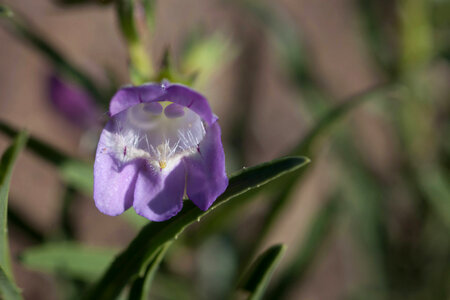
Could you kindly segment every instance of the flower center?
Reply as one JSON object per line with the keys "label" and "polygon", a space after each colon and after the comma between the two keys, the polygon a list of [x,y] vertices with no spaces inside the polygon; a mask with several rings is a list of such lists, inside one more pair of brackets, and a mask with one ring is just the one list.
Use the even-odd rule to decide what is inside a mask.
{"label": "flower center", "polygon": [[118,114],[113,117],[115,129],[107,138],[107,149],[115,158],[124,163],[139,158],[146,158],[155,169],[162,170],[169,167],[175,167],[181,157],[182,157],[196,152],[199,144],[205,135],[205,129],[201,118],[194,112],[187,108],[171,102],[166,101],[162,102],[142,103],[130,108]]}

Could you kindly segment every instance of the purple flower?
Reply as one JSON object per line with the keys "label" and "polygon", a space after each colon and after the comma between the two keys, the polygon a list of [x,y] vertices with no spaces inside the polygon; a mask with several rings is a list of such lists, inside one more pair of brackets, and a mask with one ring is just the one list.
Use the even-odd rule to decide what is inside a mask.
{"label": "purple flower", "polygon": [[89,128],[94,126],[98,126],[101,116],[101,110],[95,105],[94,101],[89,94],[76,86],[62,80],[53,74],[49,79],[49,93],[50,99],[57,110],[63,114],[68,120],[77,125],[84,128]]}
{"label": "purple flower", "polygon": [[126,87],[119,90],[112,99],[110,105],[111,120],[106,125],[99,140],[94,167],[94,199],[97,207],[102,213],[114,216],[120,214],[132,206],[138,214],[154,221],[164,221],[174,216],[182,209],[184,193],[202,210],[207,210],[228,185],[228,181],[225,170],[225,161],[220,127],[205,97],[190,88],[177,84],[157,84],[153,83],[135,87]]}

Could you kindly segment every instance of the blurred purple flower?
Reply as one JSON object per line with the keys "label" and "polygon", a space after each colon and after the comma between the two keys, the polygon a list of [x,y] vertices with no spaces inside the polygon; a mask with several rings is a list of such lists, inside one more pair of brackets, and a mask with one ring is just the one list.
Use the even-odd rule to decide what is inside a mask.
{"label": "blurred purple flower", "polygon": [[101,114],[101,110],[97,107],[92,98],[89,94],[80,88],[74,85],[64,81],[59,77],[53,74],[49,79],[49,89],[50,99],[52,103],[58,111],[74,124],[83,128],[88,128],[100,125]]}
{"label": "blurred purple flower", "polygon": [[138,214],[154,221],[164,221],[174,216],[182,209],[184,193],[202,210],[207,210],[228,185],[228,181],[225,170],[225,161],[220,129],[216,117],[212,112],[206,98],[190,88],[177,84],[152,84],[122,88],[113,97],[110,104],[110,120],[105,127],[99,140],[94,167],[94,199],[97,207],[102,213],[115,216],[120,214],[132,206]]}

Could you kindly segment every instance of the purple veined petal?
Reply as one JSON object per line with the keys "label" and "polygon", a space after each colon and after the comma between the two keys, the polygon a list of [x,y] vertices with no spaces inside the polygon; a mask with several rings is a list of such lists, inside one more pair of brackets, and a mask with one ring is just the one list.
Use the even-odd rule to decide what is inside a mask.
{"label": "purple veined petal", "polygon": [[153,102],[157,98],[164,94],[165,94],[165,88],[161,84],[157,83],[150,83],[143,85],[139,86],[135,86],[123,87],[115,94],[111,100],[109,110],[111,116],[113,116],[120,112],[137,104],[145,102]]}
{"label": "purple veined petal", "polygon": [[184,107],[178,104],[174,103],[172,103],[165,108],[164,111],[165,116],[169,118],[176,118],[180,117],[184,115]]}
{"label": "purple veined petal", "polygon": [[98,125],[101,116],[101,112],[90,95],[82,89],[63,80],[55,75],[49,77],[49,93],[50,99],[57,110],[65,116],[69,120],[75,124],[82,127],[89,127]]}
{"label": "purple veined petal", "polygon": [[196,113],[209,125],[213,124],[217,120],[217,116],[213,114],[206,98],[199,93],[185,86],[178,84],[171,84],[165,83],[159,84],[155,83],[151,83],[140,86],[121,88],[113,97],[110,104],[110,116],[113,116],[120,112],[137,104],[144,102],[170,101],[185,107],[189,108]]}
{"label": "purple veined petal", "polygon": [[150,102],[152,103],[147,103],[143,108],[144,111],[150,112],[153,114],[158,115],[162,113],[163,112],[163,108],[162,105],[158,102]]}
{"label": "purple veined petal", "polygon": [[[106,126],[99,143],[94,171],[94,195],[97,206],[104,213],[113,215],[119,214],[132,205],[137,213],[153,221],[163,221],[171,218],[182,209],[184,192],[202,210],[208,209],[220,194],[224,192],[228,184],[225,168],[225,160],[217,118],[212,112],[206,98],[190,88],[177,84],[172,85],[167,82],[159,84],[151,84],[135,87],[121,88],[112,99],[110,105],[110,114],[113,119]],[[166,117],[175,119],[170,121],[159,116],[149,116],[153,113],[160,114],[162,110],[161,101],[174,102],[168,105],[164,111]],[[161,119],[165,122],[155,127]],[[173,133],[173,137],[168,138],[167,133]],[[107,146],[111,148],[109,154]],[[144,127],[148,125],[152,128]]]}
{"label": "purple veined petal", "polygon": [[138,214],[152,221],[158,222],[167,220],[173,217],[181,210],[183,205],[182,201],[185,188],[185,166],[181,162],[171,170],[155,170],[147,164],[143,166],[139,173],[136,183],[133,207]]}
{"label": "purple veined petal", "polygon": [[165,88],[166,93],[154,101],[170,101],[175,103],[189,108],[196,113],[209,125],[211,125],[217,120],[217,116],[213,114],[211,109],[207,100],[204,96],[197,92],[185,86],[178,84],[171,84]]}
{"label": "purple veined petal", "polygon": [[135,160],[123,165],[119,164],[111,155],[107,146],[107,135],[112,133],[115,129],[114,122],[112,119],[107,124],[101,134],[97,149],[94,167],[94,198],[96,206],[102,213],[113,216],[119,215],[133,205],[134,191],[139,169],[144,162],[141,160]]}
{"label": "purple veined petal", "polygon": [[199,145],[198,152],[183,159],[186,167],[187,176],[186,177],[186,191],[190,200],[202,210],[206,210],[210,207],[217,197],[223,193],[228,185],[228,180],[225,169],[225,158],[221,138],[221,133],[220,126],[216,122],[206,129],[206,135]]}

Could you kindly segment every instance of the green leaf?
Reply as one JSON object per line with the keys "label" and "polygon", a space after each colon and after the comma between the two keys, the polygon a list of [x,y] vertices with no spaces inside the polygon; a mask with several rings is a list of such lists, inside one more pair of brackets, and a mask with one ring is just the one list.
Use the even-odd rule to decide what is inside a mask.
{"label": "green leaf", "polygon": [[203,31],[195,30],[190,33],[183,45],[183,49],[181,55],[180,68],[182,75],[194,76],[192,84],[199,89],[207,84],[215,74],[221,70],[236,57],[239,51],[237,45],[220,33],[216,33],[212,35],[206,35]]}
{"label": "green leaf", "polygon": [[269,294],[268,299],[284,299],[289,287],[294,283],[301,280],[319,252],[320,247],[323,243],[326,237],[328,237],[337,213],[337,198],[332,198],[319,212],[312,222],[304,240],[303,239],[300,245],[299,250],[292,261],[288,263],[288,269],[282,273],[274,288]]}
{"label": "green leaf", "polygon": [[179,234],[183,232],[185,228],[196,221],[200,221],[201,217],[239,195],[269,182],[276,178],[307,164],[309,160],[303,157],[286,157],[243,170],[230,178],[229,185],[226,191],[219,197],[208,211],[203,211],[198,208],[190,201],[186,201],[182,210],[179,214],[166,222],[153,222],[144,227],[124,252],[120,254],[101,279],[93,288],[87,296],[87,299],[113,299],[117,296],[132,277],[137,275],[148,259],[164,244],[172,240],[177,238]]}
{"label": "green leaf", "polygon": [[383,85],[379,85],[368,89],[353,96],[334,107],[330,108],[319,120],[314,127],[310,129],[306,135],[293,151],[293,155],[306,154],[310,153],[310,148],[317,139],[327,131],[333,125],[347,115],[350,111],[366,101],[374,99],[386,98],[379,96],[385,94],[392,90],[392,86]]}
{"label": "green leaf", "polygon": [[156,19],[155,15],[156,9],[156,0],[143,0],[143,6],[145,13],[147,27],[151,34],[152,32],[153,34],[155,27]]}
{"label": "green leaf", "polygon": [[171,246],[172,242],[169,242],[162,246],[161,245],[161,249],[157,252],[155,256],[148,265],[144,274],[144,275],[135,279],[130,290],[129,299],[132,300],[144,300],[148,299],[150,288],[155,275],[169,247]]}
{"label": "green leaf", "polygon": [[385,202],[389,195],[384,183],[365,166],[364,157],[358,150],[354,143],[353,136],[347,131],[343,131],[336,134],[334,152],[340,157],[342,164],[340,167],[340,180],[339,185],[343,190],[345,197],[342,202],[345,207],[345,213],[349,218],[350,225],[355,241],[364,253],[365,271],[372,287],[376,287],[378,293],[385,294],[389,292],[389,280],[387,280],[390,269],[388,268],[386,263],[390,254],[388,250],[390,244],[385,212]]}
{"label": "green leaf", "polygon": [[0,161],[0,296],[4,296],[5,300],[14,299],[21,299],[20,292],[13,281],[13,277],[10,259],[8,238],[7,229],[8,197],[11,178],[14,164],[19,154],[25,145],[27,141],[28,136],[26,132],[22,132],[18,134],[13,143],[4,153]]}
{"label": "green leaf", "polygon": [[[386,75],[393,75],[395,71],[395,58],[396,52],[392,41],[386,33],[386,25],[389,21],[387,19],[379,18],[378,12],[381,7],[388,9],[390,9],[377,1],[357,0],[355,4],[355,7],[360,15],[358,19],[361,24],[361,30],[363,30],[362,38],[364,38],[368,49],[375,60],[384,70]],[[391,7],[394,8],[396,3],[392,2]]]}
{"label": "green leaf", "polygon": [[173,274],[169,274],[165,272],[159,272],[154,280],[155,282],[154,286],[151,291],[151,299],[164,299],[191,300],[199,298],[193,294],[195,294],[192,284],[189,280],[189,278],[183,277],[179,275]]}
{"label": "green leaf", "polygon": [[294,21],[288,14],[282,14],[282,12],[276,9],[275,5],[269,1],[249,0],[234,1],[240,6],[260,23],[262,28],[266,29],[271,35],[273,43],[279,55],[281,62],[288,71],[290,76],[303,86],[310,85],[313,80],[313,76],[311,71],[308,67],[308,59],[309,54],[301,37],[301,33],[296,30],[298,26],[295,26]]}
{"label": "green leaf", "polygon": [[243,289],[251,293],[248,298],[250,300],[256,300],[261,299],[267,287],[275,269],[284,254],[286,249],[285,245],[279,244],[281,245],[275,245],[271,247],[261,254],[245,273],[238,286]]}
{"label": "green leaf", "polygon": [[[295,155],[304,155],[313,156],[311,149],[317,142],[319,138],[323,136],[332,126],[346,116],[350,111],[366,101],[378,99],[385,99],[387,94],[393,91],[393,86],[387,85],[380,85],[369,89],[353,96],[334,107],[328,110],[308,132],[306,135],[292,152]],[[275,195],[270,208],[265,219],[261,233],[254,244],[254,249],[257,249],[261,241],[263,240],[274,224],[283,210],[292,198],[290,196],[295,186],[305,173],[302,169],[301,171],[290,174],[280,184],[278,191]]]}
{"label": "green leaf", "polygon": [[32,29],[34,27],[26,22],[15,13],[8,7],[0,4],[0,16],[7,20],[9,23],[11,31],[22,38],[45,56],[55,67],[60,73],[68,76],[82,86],[97,100],[102,104],[106,105],[109,97],[105,97],[105,92],[99,90],[97,85],[92,78],[76,67],[65,57],[59,52],[42,36]]}
{"label": "green leaf", "polygon": [[81,191],[87,195],[92,195],[93,191],[93,168],[92,164],[74,160],[69,160],[61,164],[60,168],[60,172],[62,177],[67,184]]}
{"label": "green leaf", "polygon": [[11,205],[8,208],[8,222],[13,225],[16,229],[20,230],[23,234],[27,236],[27,238],[34,243],[42,243],[45,239],[45,235],[38,229],[34,225],[29,223],[26,217],[20,212],[15,209]]}
{"label": "green leaf", "polygon": [[424,191],[429,201],[430,206],[433,210],[435,215],[442,221],[446,228],[450,231],[450,178],[440,166],[436,165],[428,165],[430,166],[421,167],[417,173],[419,183]]}
{"label": "green leaf", "polygon": [[129,209],[122,214],[121,217],[125,220],[136,229],[141,229],[150,222],[149,220],[135,213],[134,209]]}
{"label": "green leaf", "polygon": [[[93,168],[91,164],[72,158],[53,146],[35,137],[32,136],[28,138],[27,148],[41,158],[58,167],[63,179],[68,185],[81,191],[87,195],[92,195],[93,185]],[[13,137],[18,134],[18,131],[8,124],[0,120],[0,132],[2,132],[9,137]]]}
{"label": "green leaf", "polygon": [[22,132],[18,134],[13,143],[3,154],[0,161],[0,265],[7,276],[12,278],[12,275],[10,259],[7,230],[7,221],[8,199],[10,183],[14,164],[19,154],[25,145],[27,141],[28,136],[26,132]]}
{"label": "green leaf", "polygon": [[[369,89],[363,92],[357,94],[349,98],[327,111],[308,132],[305,136],[292,151],[292,155],[306,155],[313,158],[313,154],[310,149],[316,145],[320,137],[321,137],[352,110],[367,101],[378,99],[384,99],[388,96],[381,96],[394,91],[395,86],[385,85],[381,85]],[[263,227],[254,244],[253,250],[257,249],[262,241],[270,230],[289,201],[291,193],[296,184],[300,181],[302,176],[305,174],[304,169],[293,172],[284,177],[282,181],[275,185],[276,189],[274,193],[273,200],[263,223]],[[201,235],[204,236],[214,231],[221,227],[225,226],[227,217],[237,212],[233,207],[228,206],[227,208],[219,212],[215,213],[217,216],[217,220],[211,221],[210,227],[201,229]],[[257,196],[259,191],[255,191],[251,196]],[[249,202],[248,198],[242,201]],[[216,221],[220,219],[220,223]],[[251,250],[250,253],[255,252]]]}
{"label": "green leaf", "polygon": [[0,267],[0,299],[9,300],[18,300],[22,299],[22,297],[20,293],[20,291],[10,279],[5,272],[1,266]]}
{"label": "green leaf", "polygon": [[[37,155],[42,158],[53,164],[58,166],[62,164],[71,160],[72,159],[61,151],[50,145],[32,136],[28,139],[27,148],[29,149]],[[0,131],[11,138],[17,135],[19,131],[14,128],[8,124],[0,120]]]}
{"label": "green leaf", "polygon": [[13,17],[14,14],[13,13],[8,7],[1,5],[0,6],[0,16],[3,17]]}
{"label": "green leaf", "polygon": [[71,277],[88,281],[92,281],[99,277],[113,260],[117,251],[109,248],[98,248],[85,246],[74,242],[61,242],[59,243],[50,243],[27,249],[21,256],[21,262],[27,267],[31,269],[56,275],[63,273]]}

